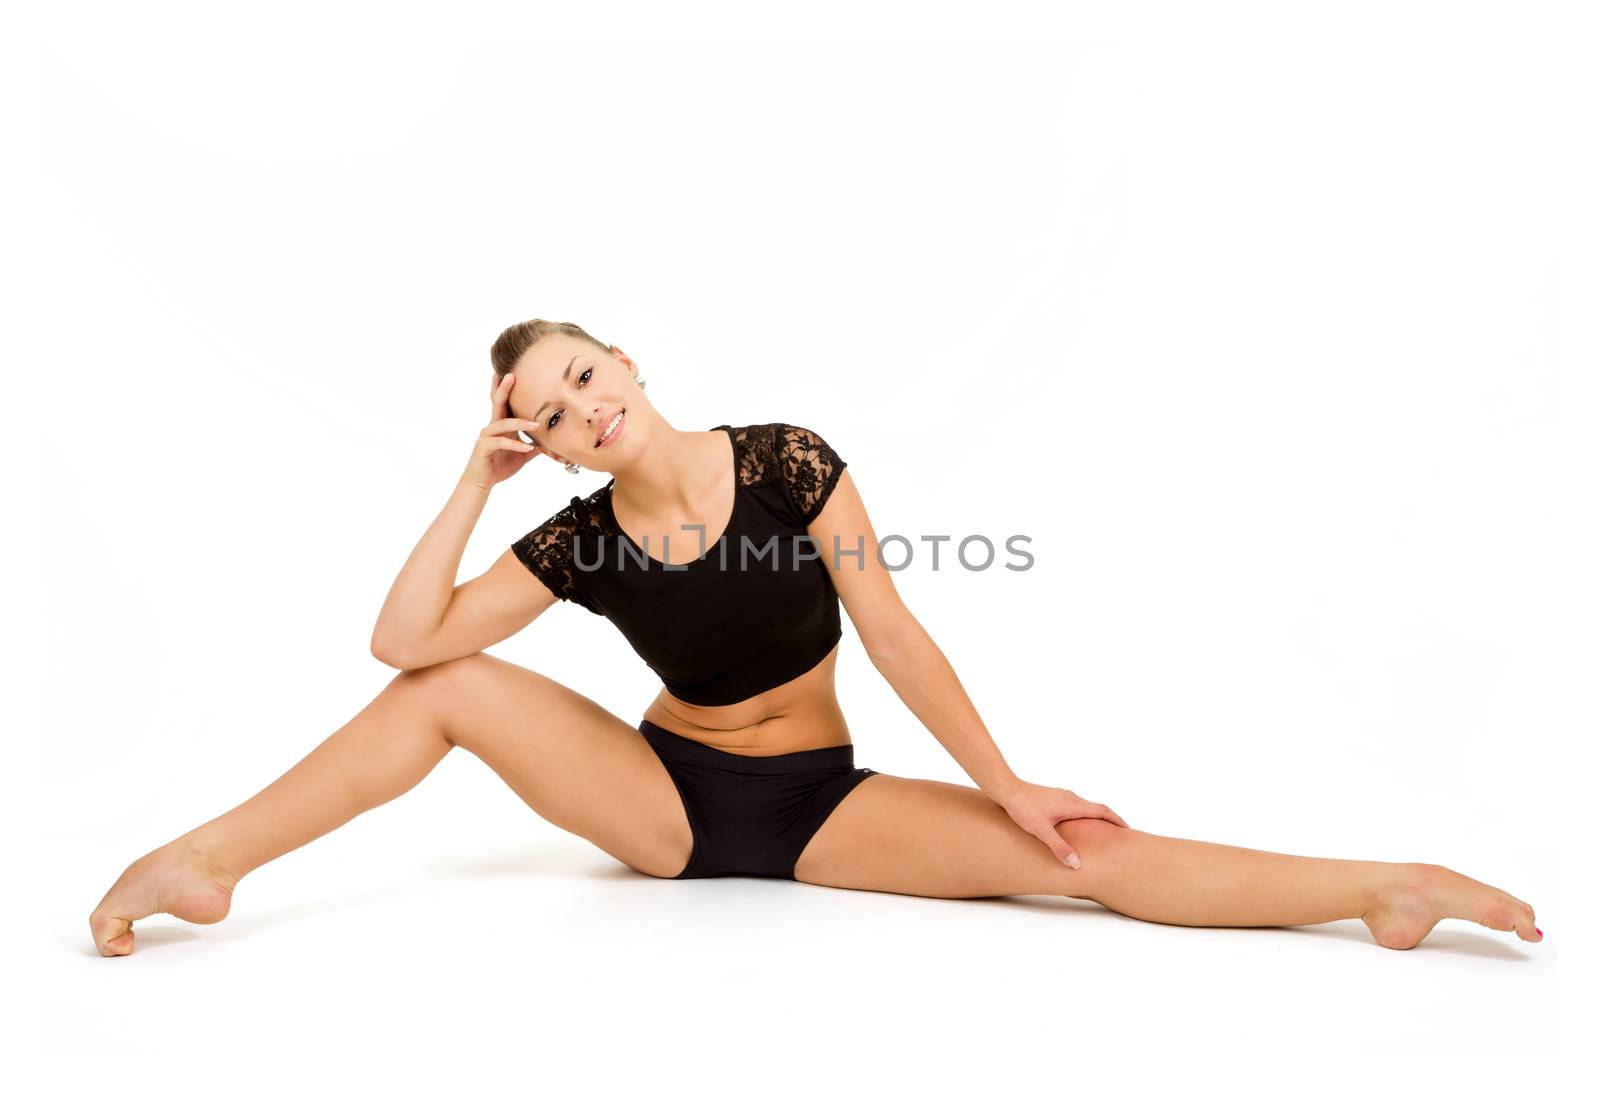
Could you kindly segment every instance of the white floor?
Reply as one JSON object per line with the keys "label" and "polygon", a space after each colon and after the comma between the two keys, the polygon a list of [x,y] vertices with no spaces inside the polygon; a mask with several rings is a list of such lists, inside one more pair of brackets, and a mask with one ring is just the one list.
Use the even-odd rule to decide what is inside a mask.
{"label": "white floor", "polygon": [[549,1083],[558,1091],[669,1083],[704,1091],[810,1091],[901,1082],[989,1091],[994,1084],[1225,1077],[1241,1090],[1276,1090],[1292,1070],[1295,1089],[1345,1088],[1380,1063],[1387,1074],[1528,1081],[1556,1067],[1555,938],[1536,947],[1464,922],[1447,922],[1410,953],[1378,948],[1358,921],[1288,929],[1195,929],[1140,923],[1079,900],[1045,897],[943,901],[747,878],[677,881],[644,878],[531,814],[475,758],[458,751],[412,793],[247,876],[225,923],[195,927],[162,915],[139,924],[137,952],[114,960],[95,956],[84,918],[134,849],[125,837],[59,834],[41,884],[45,922],[30,952],[38,975],[29,1011],[44,1077],[171,1093],[174,1075],[202,1064],[225,1087],[259,1091],[350,1083],[480,1090]]}

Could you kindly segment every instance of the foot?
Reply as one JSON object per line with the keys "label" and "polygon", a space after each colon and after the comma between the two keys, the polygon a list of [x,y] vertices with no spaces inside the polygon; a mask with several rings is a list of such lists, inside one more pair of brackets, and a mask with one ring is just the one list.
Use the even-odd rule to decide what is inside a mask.
{"label": "foot", "polygon": [[1456,918],[1472,921],[1489,928],[1514,932],[1524,941],[1539,942],[1543,935],[1535,926],[1534,908],[1505,892],[1436,864],[1409,865],[1361,917],[1378,944],[1401,951],[1415,947],[1441,919]]}
{"label": "foot", "polygon": [[131,922],[162,911],[192,923],[210,924],[221,921],[229,911],[233,889],[239,879],[221,865],[194,850],[175,843],[156,850],[135,861],[119,877],[88,919],[96,946],[102,956],[128,955],[135,947]]}

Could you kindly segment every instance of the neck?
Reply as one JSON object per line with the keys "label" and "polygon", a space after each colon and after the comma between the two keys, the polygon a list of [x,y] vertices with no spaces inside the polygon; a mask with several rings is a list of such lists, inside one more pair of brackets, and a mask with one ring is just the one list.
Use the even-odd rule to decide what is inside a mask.
{"label": "neck", "polygon": [[[693,510],[696,504],[704,500],[709,483],[705,433],[678,430],[659,419],[653,426],[648,450],[628,466],[614,472],[613,497],[623,497],[627,510],[648,515],[681,513]],[[726,442],[712,438],[716,444],[725,446]],[[716,482],[719,472],[709,482]]]}

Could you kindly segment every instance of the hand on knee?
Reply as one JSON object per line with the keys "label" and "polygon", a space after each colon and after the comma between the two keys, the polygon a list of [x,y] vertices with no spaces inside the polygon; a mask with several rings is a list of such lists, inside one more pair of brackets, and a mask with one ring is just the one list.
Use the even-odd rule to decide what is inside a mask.
{"label": "hand on knee", "polygon": [[1127,828],[1101,818],[1080,818],[1056,823],[1054,828],[1086,865],[1096,856],[1113,848],[1132,832]]}

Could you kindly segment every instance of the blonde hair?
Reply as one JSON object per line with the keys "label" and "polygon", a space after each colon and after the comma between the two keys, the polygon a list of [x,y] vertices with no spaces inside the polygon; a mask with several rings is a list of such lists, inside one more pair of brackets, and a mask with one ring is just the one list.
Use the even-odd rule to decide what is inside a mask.
{"label": "blonde hair", "polygon": [[513,325],[502,332],[490,349],[491,362],[497,379],[510,373],[526,351],[546,336],[559,334],[587,341],[602,352],[610,353],[610,347],[588,333],[576,324],[535,319]]}

